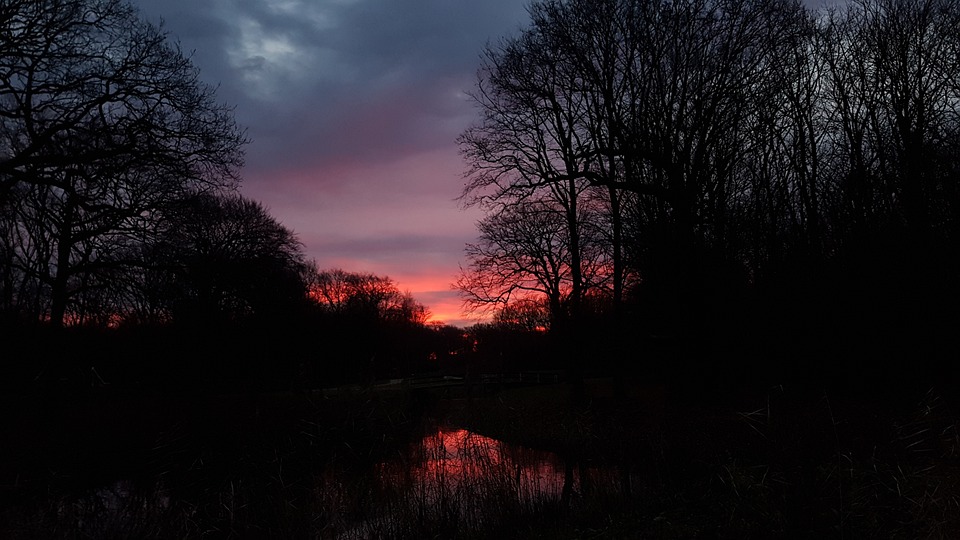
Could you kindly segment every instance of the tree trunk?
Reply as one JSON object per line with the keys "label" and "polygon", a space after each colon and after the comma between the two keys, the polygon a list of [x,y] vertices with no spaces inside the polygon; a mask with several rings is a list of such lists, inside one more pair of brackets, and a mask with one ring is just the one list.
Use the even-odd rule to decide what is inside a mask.
{"label": "tree trunk", "polygon": [[52,280],[51,295],[50,322],[54,328],[63,328],[65,321],[65,317],[69,296],[68,285],[70,274],[70,259],[73,245],[72,230],[75,213],[75,202],[73,197],[68,193],[57,241],[57,247],[56,270]]}
{"label": "tree trunk", "polygon": [[583,294],[583,284],[580,231],[578,216],[578,197],[576,180],[570,179],[567,186],[569,199],[569,203],[566,210],[567,223],[569,235],[570,251],[571,278],[572,284],[570,302],[570,318],[575,321],[579,321]]}
{"label": "tree trunk", "polygon": [[621,316],[624,281],[624,268],[622,252],[622,230],[623,228],[621,210],[621,200],[619,192],[614,188],[610,186],[609,191],[612,233],[613,285],[613,313],[616,320],[619,320]]}

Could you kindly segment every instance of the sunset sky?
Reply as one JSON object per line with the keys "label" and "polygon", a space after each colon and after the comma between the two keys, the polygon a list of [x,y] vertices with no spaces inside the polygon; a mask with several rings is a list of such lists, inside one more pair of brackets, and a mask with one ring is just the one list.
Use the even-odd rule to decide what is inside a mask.
{"label": "sunset sky", "polygon": [[[483,45],[517,33],[529,21],[524,0],[134,0],[149,21],[160,22],[191,56],[204,82],[218,86],[219,99],[236,107],[235,117],[248,131],[247,164],[243,172],[242,193],[265,204],[276,218],[297,233],[307,252],[322,267],[387,275],[429,307],[435,319],[466,326],[474,321],[462,318],[458,295],[450,289],[463,259],[464,244],[475,239],[476,210],[463,211],[455,200],[462,190],[464,166],[454,139],[476,119],[476,110],[466,94],[474,88]],[[823,1],[807,0],[809,6]]]}
{"label": "sunset sky", "polygon": [[463,326],[473,322],[461,316],[459,298],[450,288],[463,258],[463,245],[475,238],[476,211],[463,211],[455,200],[463,185],[462,174],[465,169],[454,140],[477,116],[466,93],[474,88],[481,50],[486,43],[517,32],[528,21],[524,0],[164,0],[136,0],[145,19],[160,22],[192,57],[204,82],[218,86],[218,98],[236,107],[235,118],[248,130],[249,144],[241,193],[264,203],[275,217],[298,234],[308,255],[322,267],[386,274],[428,306],[436,319]]}

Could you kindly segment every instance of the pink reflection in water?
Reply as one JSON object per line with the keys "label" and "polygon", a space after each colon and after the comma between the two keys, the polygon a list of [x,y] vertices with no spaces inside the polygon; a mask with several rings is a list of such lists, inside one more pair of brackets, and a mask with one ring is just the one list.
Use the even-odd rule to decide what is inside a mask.
{"label": "pink reflection in water", "polygon": [[525,502],[548,498],[560,498],[565,480],[563,461],[555,454],[514,445],[463,429],[440,429],[426,436],[414,446],[410,463],[382,464],[381,473],[385,480],[403,478],[419,487],[418,491],[427,496],[455,494],[486,495],[493,493],[510,494]]}

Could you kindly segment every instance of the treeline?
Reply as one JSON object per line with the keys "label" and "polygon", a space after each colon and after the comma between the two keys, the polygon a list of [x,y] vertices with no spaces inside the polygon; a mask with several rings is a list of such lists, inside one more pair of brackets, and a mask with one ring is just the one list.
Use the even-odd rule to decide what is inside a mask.
{"label": "treeline", "polygon": [[388,278],[339,270],[322,271],[306,259],[299,240],[260,204],[237,194],[246,140],[244,130],[236,125],[231,108],[217,101],[214,89],[200,81],[198,70],[163,30],[142,20],[134,7],[122,0],[16,0],[0,4],[0,316],[4,341],[0,364],[6,389],[50,385],[185,388],[208,388],[212,385],[310,386],[367,381],[435,368],[436,360],[457,346],[445,343],[460,334],[426,324],[429,312]]}
{"label": "treeline", "polygon": [[953,0],[857,0],[815,11],[787,0],[567,0],[541,0],[530,5],[530,23],[521,33],[487,46],[472,96],[481,118],[458,139],[469,168],[462,201],[486,210],[477,241],[467,247],[468,264],[456,284],[469,304],[520,324],[549,327],[578,355],[600,348],[600,356],[642,370],[673,369],[692,377],[779,379],[790,372],[850,380],[941,373],[957,352],[957,282],[960,151],[960,2]]}
{"label": "treeline", "polygon": [[[38,2],[5,2],[2,13],[2,76],[0,80],[0,159],[0,255],[0,308],[10,317],[44,321],[56,327],[158,317],[162,307],[148,289],[163,289],[152,272],[179,258],[187,266],[190,260],[215,255],[207,246],[218,242],[233,220],[269,219],[260,207],[238,200],[223,200],[237,186],[246,140],[228,107],[217,102],[212,88],[199,82],[197,70],[161,30],[141,20],[132,6],[116,0],[53,0]],[[211,230],[210,221],[218,222],[222,230]]]}

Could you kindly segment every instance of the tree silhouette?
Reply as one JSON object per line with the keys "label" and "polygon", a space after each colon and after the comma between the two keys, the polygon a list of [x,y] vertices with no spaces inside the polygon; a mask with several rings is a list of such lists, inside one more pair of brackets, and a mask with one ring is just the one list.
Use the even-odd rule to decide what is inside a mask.
{"label": "tree silhouette", "polygon": [[665,304],[692,307],[691,286],[703,278],[696,262],[729,242],[727,222],[736,192],[735,165],[747,149],[742,141],[749,112],[776,78],[768,66],[785,47],[799,10],[791,4],[772,0],[749,2],[540,2],[533,5],[530,29],[486,52],[475,99],[482,119],[461,136],[460,143],[469,165],[467,192],[482,204],[513,197],[521,206],[530,191],[551,188],[564,192],[571,243],[572,305],[579,306],[584,295],[583,266],[579,244],[577,181],[605,187],[608,201],[614,301],[619,304],[625,279],[621,190],[635,194],[645,211],[632,213],[635,218],[651,217],[651,225],[634,227],[634,231],[648,230],[644,280],[670,290]]}
{"label": "tree silhouette", "polygon": [[549,330],[551,319],[548,306],[541,300],[535,297],[525,297],[513,301],[505,305],[494,314],[493,323],[496,327],[511,329],[516,329],[531,332]]}
{"label": "tree silhouette", "polygon": [[[468,168],[464,199],[489,212],[480,223],[480,240],[466,248],[471,265],[459,283],[469,302],[505,300],[508,292],[528,288],[530,274],[505,272],[510,266],[527,268],[535,249],[517,250],[520,242],[499,229],[524,230],[516,216],[533,215],[547,201],[566,204],[567,228],[556,223],[539,227],[561,239],[569,276],[565,291],[580,283],[577,313],[585,314],[590,303],[632,318],[651,339],[678,338],[674,343],[723,342],[735,335],[769,344],[845,342],[848,352],[879,343],[869,336],[916,335],[949,324],[932,316],[909,317],[957,296],[953,277],[957,230],[960,89],[960,3],[953,0],[862,0],[815,11],[786,0],[686,0],[675,2],[544,0],[531,4],[529,27],[485,50],[474,97],[480,118],[458,139]],[[607,266],[605,273],[612,301],[593,302],[587,277],[591,260]],[[604,238],[601,258],[588,256],[583,236]],[[601,199],[606,212],[580,213]],[[754,328],[770,340],[743,336],[744,328]]]}
{"label": "tree silhouette", "polygon": [[275,220],[261,204],[238,195],[217,196],[201,193],[185,199],[170,217],[173,225],[154,247],[160,270],[171,273],[168,290],[157,295],[169,302],[174,320],[185,320],[200,323],[256,316],[261,319],[280,316],[296,310],[307,299],[303,275],[306,269],[301,246],[294,233]]}
{"label": "tree silhouette", "polygon": [[[494,313],[507,308],[511,303],[538,296],[544,300],[550,321],[562,321],[574,317],[573,297],[579,293],[582,302],[583,290],[601,287],[608,281],[609,273],[605,250],[598,237],[587,234],[596,218],[582,208],[578,216],[579,244],[573,244],[566,221],[566,210],[560,203],[526,200],[521,203],[503,208],[499,213],[491,214],[479,222],[480,237],[476,243],[468,244],[466,250],[468,266],[462,270],[455,286],[460,292],[467,307],[477,311]],[[579,273],[575,278],[573,268],[576,259],[570,253],[579,250]],[[575,291],[574,284],[578,278],[581,284],[579,292]]]}
{"label": "tree silhouette", "polygon": [[[515,204],[523,205],[528,197],[546,197],[562,211],[566,250],[567,310],[572,318],[577,318],[586,286],[583,273],[580,206],[585,184],[583,176],[588,172],[591,141],[581,132],[586,103],[577,88],[568,84],[559,44],[539,28],[534,28],[518,37],[486,50],[477,91],[472,95],[481,113],[482,120],[462,134],[459,140],[462,153],[469,163],[469,180],[463,195],[465,202],[500,211],[503,207]],[[556,286],[549,300],[555,308],[559,307]]]}
{"label": "tree silhouette", "polygon": [[50,321],[55,327],[82,317],[81,302],[104,288],[107,274],[135,264],[136,245],[151,240],[168,206],[196,190],[214,190],[235,183],[242,160],[243,133],[234,124],[231,109],[215,102],[214,90],[198,81],[198,72],[163,31],[139,19],[134,7],[120,0],[45,0],[38,2],[5,3],[1,16],[3,57],[0,72],[0,205],[5,207],[3,226],[5,298],[17,309],[30,308],[32,316]]}
{"label": "tree silhouette", "polygon": [[379,321],[405,323],[424,325],[429,317],[429,312],[426,307],[415,301],[409,292],[401,292],[391,278],[368,273],[348,272],[341,269],[326,270],[322,271],[314,269],[309,274],[308,281],[309,295],[325,313],[336,316],[350,318],[369,323]]}

